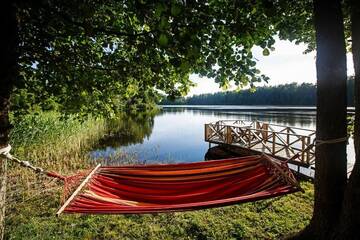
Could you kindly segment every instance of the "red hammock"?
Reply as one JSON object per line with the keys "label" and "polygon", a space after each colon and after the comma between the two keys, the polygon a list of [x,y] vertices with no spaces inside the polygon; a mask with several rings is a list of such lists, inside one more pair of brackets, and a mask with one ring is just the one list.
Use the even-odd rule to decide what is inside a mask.
{"label": "red hammock", "polygon": [[111,167],[98,167],[91,172],[85,180],[59,210],[58,215],[62,212],[69,213],[112,214],[123,213],[152,213],[200,209],[223,206],[279,196],[297,191],[301,189],[288,167],[286,163],[279,163],[265,155],[219,160],[215,160],[203,162],[160,165],[123,166]]}

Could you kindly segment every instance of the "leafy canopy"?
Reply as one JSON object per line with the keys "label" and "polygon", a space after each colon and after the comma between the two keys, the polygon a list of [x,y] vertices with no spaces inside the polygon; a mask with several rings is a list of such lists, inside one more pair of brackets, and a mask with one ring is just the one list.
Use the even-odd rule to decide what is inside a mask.
{"label": "leafy canopy", "polygon": [[[145,108],[157,101],[159,90],[172,98],[186,94],[193,84],[189,79],[189,73],[195,73],[215,79],[224,88],[232,81],[240,87],[269,79],[256,68],[256,60],[252,55],[252,47],[257,46],[263,47],[263,55],[269,55],[273,48],[275,41],[273,36],[277,34],[282,38],[313,43],[313,29],[308,25],[311,21],[311,1],[302,1],[290,4],[286,1],[252,1],[248,0],[240,1],[217,0],[209,1],[145,1],[77,0],[71,1],[58,0],[18,1],[18,16],[20,28],[20,79],[15,90],[12,107],[16,110],[28,111],[35,107],[43,109],[56,109],[66,112],[113,114],[120,109],[131,107],[138,108]],[[313,47],[310,43],[309,50]]]}

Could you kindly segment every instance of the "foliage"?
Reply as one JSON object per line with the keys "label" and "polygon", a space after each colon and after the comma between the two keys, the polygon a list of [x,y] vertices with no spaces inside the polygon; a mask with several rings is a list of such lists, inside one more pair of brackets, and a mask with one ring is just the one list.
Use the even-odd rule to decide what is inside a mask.
{"label": "foliage", "polygon": [[[190,97],[178,99],[174,101],[171,101],[165,98],[159,104],[169,105],[176,104],[203,105],[301,105],[316,106],[316,86],[312,84],[306,83],[299,84],[295,83],[290,84],[287,84],[275,86],[257,87],[255,91],[251,89],[238,91],[234,91],[220,92],[212,94],[207,94],[195,95]],[[348,82],[348,105],[353,107],[354,101],[354,81],[351,77]]]}
{"label": "foliage", "polygon": [[353,137],[354,135],[354,131],[355,117],[353,116],[347,116],[347,132],[348,136]]}
{"label": "foliage", "polygon": [[[197,95],[182,99],[178,102],[173,102],[176,104],[205,105],[209,104],[212,105],[216,104],[217,105],[315,105],[316,91],[315,85],[305,83],[298,85],[295,83],[282,85],[266,87],[258,87],[255,92],[250,89],[249,90],[235,91],[220,92],[212,94],[205,94]],[[163,101],[162,104],[171,104],[171,102]]]}
{"label": "foliage", "polygon": [[[269,55],[275,41],[273,36],[278,33],[281,38],[294,39],[311,43],[313,38],[311,7],[311,1],[299,1],[290,4],[286,1],[246,1],[238,2],[220,0],[195,2],[191,1],[111,1],[79,0],[73,1],[52,0],[48,1],[18,1],[18,17],[20,26],[20,79],[13,95],[13,109],[20,112],[31,111],[34,105],[41,109],[52,109],[73,113],[94,113],[114,115],[117,110],[133,106],[145,107],[156,101],[159,89],[170,97],[174,97],[186,94],[192,85],[188,77],[191,72],[212,78],[226,89],[230,80],[240,87],[269,79],[256,68],[256,61],[251,54],[252,46],[262,46],[264,55]],[[304,37],[300,33],[305,32],[309,33]]]}

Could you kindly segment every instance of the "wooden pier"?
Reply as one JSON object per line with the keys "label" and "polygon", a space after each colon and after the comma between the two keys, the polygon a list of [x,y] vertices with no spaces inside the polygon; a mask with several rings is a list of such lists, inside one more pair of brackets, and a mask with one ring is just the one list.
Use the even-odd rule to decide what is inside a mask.
{"label": "wooden pier", "polygon": [[285,126],[258,121],[253,121],[249,122],[241,120],[221,120],[213,123],[205,124],[205,141],[210,143],[243,148],[255,152],[268,154],[279,159],[286,160],[290,163],[299,166],[298,171],[300,171],[300,167],[313,168],[315,161],[315,145],[313,144],[315,137],[315,130],[306,129],[294,127]]}

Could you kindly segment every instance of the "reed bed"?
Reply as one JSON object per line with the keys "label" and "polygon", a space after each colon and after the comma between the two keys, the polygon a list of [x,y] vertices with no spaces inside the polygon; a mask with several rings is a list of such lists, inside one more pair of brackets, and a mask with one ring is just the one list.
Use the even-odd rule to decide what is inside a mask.
{"label": "reed bed", "polygon": [[[96,118],[90,117],[86,119],[79,119],[74,116],[67,116],[66,118],[55,112],[44,112],[37,114],[27,115],[13,122],[14,127],[10,135],[10,142],[13,148],[11,153],[22,160],[29,161],[34,165],[50,171],[54,171],[64,175],[69,175],[81,169],[88,168],[94,164],[89,158],[87,153],[99,140],[107,134],[109,130],[105,120],[101,118]],[[7,214],[10,218],[15,214],[20,213],[16,206],[22,203],[32,202],[37,198],[47,196],[53,199],[58,205],[61,193],[62,184],[45,176],[38,175],[28,169],[17,165],[9,161],[7,201],[8,205]]]}
{"label": "reed bed", "polygon": [[55,112],[49,112],[33,115],[28,115],[19,121],[14,123],[14,127],[10,136],[14,154],[19,157],[30,161],[45,168],[50,167],[54,170],[65,172],[70,171],[84,165],[84,154],[105,135],[107,134],[108,129],[104,119],[91,117],[81,120],[71,116],[64,118],[59,114]]}

